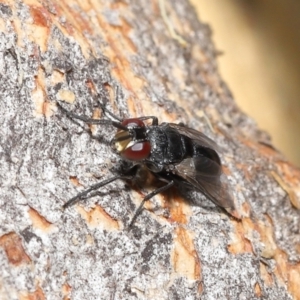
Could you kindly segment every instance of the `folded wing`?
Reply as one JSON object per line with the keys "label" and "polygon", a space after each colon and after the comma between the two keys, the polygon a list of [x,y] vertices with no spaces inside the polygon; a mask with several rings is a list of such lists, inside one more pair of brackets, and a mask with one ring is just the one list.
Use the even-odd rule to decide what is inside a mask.
{"label": "folded wing", "polygon": [[182,162],[175,166],[175,173],[179,176],[183,178],[189,183],[197,190],[204,194],[207,198],[214,202],[215,204],[224,208],[234,209],[234,202],[231,196],[228,191],[228,186],[226,178],[222,172],[222,167],[214,161],[204,156],[203,157],[189,158],[183,160]]}

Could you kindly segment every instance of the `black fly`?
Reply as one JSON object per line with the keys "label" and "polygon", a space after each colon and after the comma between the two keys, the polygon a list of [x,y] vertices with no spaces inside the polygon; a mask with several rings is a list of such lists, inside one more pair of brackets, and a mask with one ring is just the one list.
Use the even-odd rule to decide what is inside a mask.
{"label": "black fly", "polygon": [[[158,124],[158,119],[154,116],[146,116],[121,120],[101,105],[103,112],[112,119],[91,119],[84,116],[79,116],[71,113],[58,104],[58,105],[71,119],[77,119],[89,124],[109,125],[118,129],[112,141],[112,147],[124,160],[132,162],[132,167],[122,174],[117,175],[93,185],[88,189],[80,193],[64,204],[64,208],[68,207],[78,202],[91,196],[91,192],[100,188],[118,179],[132,180],[136,178],[141,170],[146,169],[152,173],[154,177],[166,184],[150,193],[145,197],[136,211],[130,223],[129,228],[133,224],[141,211],[145,202],[157,194],[167,190],[173,186],[183,185],[200,192],[217,205],[226,209],[230,212],[234,210],[234,203],[223,180],[222,166],[219,155],[216,151],[217,145],[203,133],[179,124],[167,123]],[[147,125],[143,122],[147,120],[151,120],[153,124]]]}

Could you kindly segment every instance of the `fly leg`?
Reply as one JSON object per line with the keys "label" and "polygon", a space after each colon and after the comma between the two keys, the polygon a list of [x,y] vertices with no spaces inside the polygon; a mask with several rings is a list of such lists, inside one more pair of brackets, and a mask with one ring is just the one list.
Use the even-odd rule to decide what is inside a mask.
{"label": "fly leg", "polygon": [[94,124],[98,124],[99,120],[100,121],[99,119],[95,119],[89,118],[88,117],[75,114],[72,113],[66,109],[58,102],[57,101],[57,106],[69,117],[73,119],[75,119],[83,121],[85,123]]}
{"label": "fly leg", "polygon": [[157,189],[145,196],[138,208],[134,214],[134,215],[129,225],[129,228],[132,227],[132,226],[136,220],[138,216],[141,212],[146,201],[147,201],[156,195],[160,193],[165,191],[174,185],[174,181],[172,180],[165,184],[167,185],[161,187]]}
{"label": "fly leg", "polygon": [[152,119],[152,124],[150,125],[157,126],[158,124],[158,118],[154,116],[146,116],[142,117],[137,118],[142,121],[150,119]]}
{"label": "fly leg", "polygon": [[[67,201],[63,206],[64,209],[71,206],[84,199],[89,198],[89,193],[102,187],[116,180],[121,179],[133,179],[133,177],[132,175],[128,176],[124,175],[119,175],[112,177],[91,186],[91,187],[84,191],[78,194],[74,197]],[[93,197],[95,195],[90,195],[90,197]]]}
{"label": "fly leg", "polygon": [[112,177],[97,183],[89,187],[89,188],[82,192],[78,194],[74,197],[67,201],[63,206],[64,209],[73,205],[82,200],[93,197],[98,194],[96,193],[89,193],[100,188],[110,183],[119,179],[124,180],[133,180],[135,177],[138,170],[139,165],[134,165],[122,171],[122,174],[118,175]]}
{"label": "fly leg", "polygon": [[75,119],[83,121],[83,122],[88,124],[105,125],[111,125],[119,129],[123,130],[128,131],[127,127],[122,125],[120,122],[118,122],[106,119],[97,119],[89,118],[85,116],[74,114],[67,110],[57,102],[58,107],[69,117],[72,119]]}
{"label": "fly leg", "polygon": [[[97,101],[99,106],[102,110],[105,116],[111,119],[112,120],[116,120],[120,122],[121,122],[124,120],[118,116],[117,116],[106,108],[107,102],[108,102],[107,99],[101,103],[99,99],[97,99],[101,97],[97,97],[97,98],[96,101]],[[118,85],[116,85],[114,91],[114,101],[115,103],[119,103],[119,91],[120,89]],[[95,99],[96,97],[92,97]]]}

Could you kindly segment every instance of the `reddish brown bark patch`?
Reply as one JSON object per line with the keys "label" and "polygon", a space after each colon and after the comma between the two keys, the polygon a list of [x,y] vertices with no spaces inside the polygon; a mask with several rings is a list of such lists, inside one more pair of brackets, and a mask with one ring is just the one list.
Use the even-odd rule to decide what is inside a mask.
{"label": "reddish brown bark patch", "polygon": [[1,236],[0,239],[0,245],[4,250],[10,263],[16,266],[18,266],[22,264],[27,264],[31,262],[31,260],[27,254],[26,254],[22,244],[22,240],[21,239],[15,232],[11,232]]}
{"label": "reddish brown bark patch", "polygon": [[19,295],[19,299],[22,300],[44,300],[46,299],[42,289],[39,286],[35,291],[31,293],[23,292]]}

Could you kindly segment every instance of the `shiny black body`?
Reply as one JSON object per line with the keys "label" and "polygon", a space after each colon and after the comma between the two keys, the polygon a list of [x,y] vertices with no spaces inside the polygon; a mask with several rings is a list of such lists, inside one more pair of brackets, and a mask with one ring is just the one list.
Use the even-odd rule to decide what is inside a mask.
{"label": "shiny black body", "polygon": [[[177,128],[171,127],[169,123],[163,123],[156,126],[151,126],[147,128],[147,138],[150,142],[151,146],[151,155],[146,161],[151,170],[159,172],[160,171],[169,170],[171,165],[177,164],[181,162],[186,158],[191,157],[206,157],[220,165],[221,163],[219,156],[215,150],[210,148],[206,145],[204,146],[187,136],[179,132]],[[183,131],[187,129],[182,125],[176,125],[181,126]]]}
{"label": "shiny black body", "polygon": [[[91,193],[97,189],[118,179],[133,180],[138,177],[141,170],[147,169],[159,180],[166,183],[165,185],[156,189],[145,197],[134,215],[129,226],[133,224],[141,211],[145,202],[155,195],[164,191],[175,185],[184,185],[200,192],[217,205],[230,210],[234,209],[234,203],[227,189],[226,179],[222,171],[222,167],[220,158],[217,152],[218,146],[209,138],[201,132],[179,124],[169,123],[164,123],[158,124],[158,119],[153,116],[121,120],[101,106],[105,114],[116,121],[106,119],[98,120],[76,115],[71,113],[58,104],[61,109],[65,113],[72,119],[77,119],[90,124],[108,125],[116,127],[118,130],[115,137],[112,141],[115,145],[114,149],[117,150],[123,159],[127,160],[125,153],[126,149],[139,143],[150,143],[150,153],[144,159],[138,159],[130,158],[132,164],[128,170],[123,172],[92,186],[88,189],[74,197],[64,204],[65,208],[81,200],[91,197],[97,193]],[[124,125],[124,121],[138,120],[137,125]],[[152,124],[147,125],[143,122],[152,118]]]}

